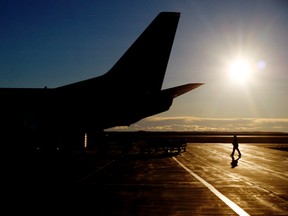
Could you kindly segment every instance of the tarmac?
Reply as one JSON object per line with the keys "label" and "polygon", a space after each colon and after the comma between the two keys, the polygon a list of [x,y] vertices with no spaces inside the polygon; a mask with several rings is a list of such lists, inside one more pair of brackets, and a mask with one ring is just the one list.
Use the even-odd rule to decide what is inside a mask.
{"label": "tarmac", "polygon": [[117,153],[102,155],[98,153],[88,152],[83,155],[54,155],[51,159],[51,155],[41,154],[30,158],[30,162],[19,164],[19,157],[17,163],[13,165],[13,174],[5,174],[18,184],[72,185],[85,184],[92,185],[97,194],[98,200],[95,204],[95,215],[102,215],[224,215],[288,215],[288,152],[280,149],[278,144],[240,144],[241,158],[235,154],[234,159],[230,156],[232,149],[232,144],[214,143],[188,143],[186,150],[178,154],[173,152],[168,154],[156,153],[135,154],[131,153],[122,154]]}
{"label": "tarmac", "polygon": [[288,152],[270,148],[265,145],[247,144],[240,144],[241,158],[235,156],[233,161],[230,155],[232,150],[232,144],[198,144],[194,143],[187,145],[186,151],[176,155],[141,156],[128,156],[115,161],[102,170],[90,175],[78,183],[87,184],[94,184],[98,189],[98,193],[103,198],[97,207],[100,215],[288,215]]}

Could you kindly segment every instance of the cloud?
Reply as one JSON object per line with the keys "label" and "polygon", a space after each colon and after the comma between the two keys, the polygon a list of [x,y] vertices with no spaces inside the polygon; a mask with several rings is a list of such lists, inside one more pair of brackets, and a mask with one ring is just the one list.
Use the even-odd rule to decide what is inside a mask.
{"label": "cloud", "polygon": [[142,120],[134,124],[129,127],[115,127],[108,130],[127,131],[136,131],[140,130],[151,131],[248,131],[279,132],[288,132],[288,118],[204,118],[189,116],[165,117],[157,116],[153,116]]}

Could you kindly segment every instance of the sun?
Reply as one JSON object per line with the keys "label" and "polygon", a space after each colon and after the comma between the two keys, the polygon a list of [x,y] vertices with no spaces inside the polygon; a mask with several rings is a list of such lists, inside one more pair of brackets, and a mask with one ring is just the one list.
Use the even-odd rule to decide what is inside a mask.
{"label": "sun", "polygon": [[246,59],[241,57],[242,58],[237,58],[232,61],[228,66],[228,72],[232,80],[238,82],[245,82],[249,79],[251,72],[251,66],[250,62]]}

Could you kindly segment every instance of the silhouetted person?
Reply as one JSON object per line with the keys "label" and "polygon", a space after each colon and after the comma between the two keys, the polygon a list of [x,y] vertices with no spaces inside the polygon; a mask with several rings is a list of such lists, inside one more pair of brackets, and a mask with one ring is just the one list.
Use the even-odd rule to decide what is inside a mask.
{"label": "silhouetted person", "polygon": [[239,145],[238,140],[236,135],[235,134],[232,142],[233,146],[232,154],[231,152],[231,157],[234,157],[235,150],[237,150],[239,157],[241,157],[241,153],[238,147],[239,147]]}

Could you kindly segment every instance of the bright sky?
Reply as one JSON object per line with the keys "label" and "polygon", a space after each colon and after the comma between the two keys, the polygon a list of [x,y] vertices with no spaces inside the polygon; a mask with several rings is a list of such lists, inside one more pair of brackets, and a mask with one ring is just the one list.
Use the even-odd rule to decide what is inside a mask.
{"label": "bright sky", "polygon": [[201,82],[206,84],[175,99],[169,111],[143,120],[129,127],[128,130],[174,130],[269,131],[288,132],[288,24],[288,0],[226,0],[218,1],[208,0],[178,1],[172,0],[158,1],[144,0],[140,1],[88,0],[56,0],[50,1],[28,0],[1,0],[0,8],[0,87],[55,87],[101,75],[108,71],[112,66],[157,15],[160,11],[172,11],[181,13],[178,27],[163,86],[167,88],[188,83]]}

